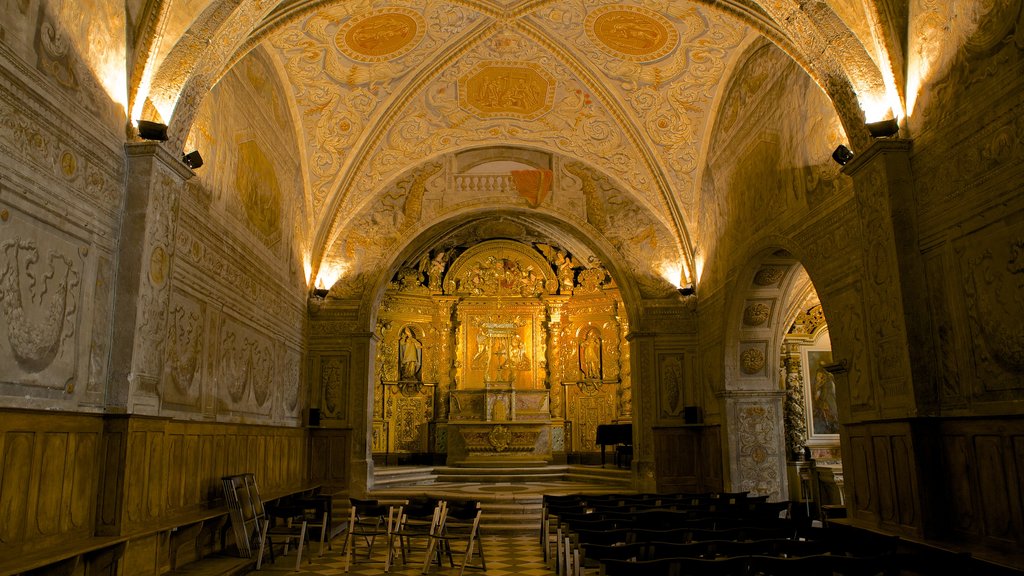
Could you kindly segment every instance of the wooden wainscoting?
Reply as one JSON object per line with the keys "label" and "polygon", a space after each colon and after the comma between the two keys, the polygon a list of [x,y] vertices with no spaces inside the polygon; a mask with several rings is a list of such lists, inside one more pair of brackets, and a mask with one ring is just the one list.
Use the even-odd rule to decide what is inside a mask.
{"label": "wooden wainscoting", "polygon": [[654,438],[657,489],[659,493],[696,492],[722,491],[723,481],[720,439],[720,427],[716,425],[687,425],[685,426],[657,426],[653,428]]}

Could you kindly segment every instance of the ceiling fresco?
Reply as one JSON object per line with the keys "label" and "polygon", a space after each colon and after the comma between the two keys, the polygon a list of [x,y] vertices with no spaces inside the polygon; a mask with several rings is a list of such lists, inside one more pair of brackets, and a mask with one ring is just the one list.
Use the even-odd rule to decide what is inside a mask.
{"label": "ceiling fresco", "polygon": [[[331,1],[299,0],[185,0],[161,5],[145,2],[163,34],[143,35],[134,61],[132,114],[168,122],[174,141],[194,140],[208,114],[198,113],[207,95],[233,69],[259,53],[270,63],[293,126],[283,141],[297,141],[302,183],[304,225],[302,244],[314,271],[325,259],[340,258],[366,235],[366,214],[379,214],[409,173],[436,165],[441,178],[456,179],[459,173],[445,162],[461,151],[491,147],[521,147],[558,155],[552,202],[581,182],[600,181],[637,214],[640,228],[657,231],[659,257],[679,263],[683,282],[692,276],[695,237],[699,236],[701,185],[721,101],[746,49],[767,38],[797,63],[833,103],[843,126],[862,125],[869,101],[888,76],[884,43],[873,37],[880,17],[873,2],[807,5],[791,0],[684,1],[526,0]],[[863,138],[859,130],[848,131],[852,146]]]}

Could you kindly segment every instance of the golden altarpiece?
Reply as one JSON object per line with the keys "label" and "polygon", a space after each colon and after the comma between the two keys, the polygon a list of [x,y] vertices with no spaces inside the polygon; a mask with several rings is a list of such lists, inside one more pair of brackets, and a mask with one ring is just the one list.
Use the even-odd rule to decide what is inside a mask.
{"label": "golden altarpiece", "polygon": [[624,337],[628,328],[619,293],[606,269],[592,257],[584,264],[560,247],[495,239],[466,248],[439,248],[426,252],[415,264],[401,268],[385,295],[378,317],[378,360],[375,384],[373,452],[380,461],[446,462],[450,465],[533,465],[591,457],[597,450],[595,442],[597,424],[630,421],[631,413],[628,346]]}

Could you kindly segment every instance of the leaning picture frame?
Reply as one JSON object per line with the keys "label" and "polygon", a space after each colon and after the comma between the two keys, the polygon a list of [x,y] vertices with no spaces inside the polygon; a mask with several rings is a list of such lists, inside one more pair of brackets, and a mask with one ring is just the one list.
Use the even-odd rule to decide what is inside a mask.
{"label": "leaning picture frame", "polygon": [[834,376],[826,368],[833,363],[831,348],[826,343],[804,348],[801,352],[801,358],[804,380],[805,410],[808,444],[836,444],[839,438],[839,425],[835,381]]}

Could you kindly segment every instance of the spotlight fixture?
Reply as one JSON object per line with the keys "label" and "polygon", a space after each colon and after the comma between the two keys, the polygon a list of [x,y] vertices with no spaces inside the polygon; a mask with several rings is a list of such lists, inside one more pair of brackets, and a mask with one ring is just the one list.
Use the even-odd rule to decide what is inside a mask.
{"label": "spotlight fixture", "polygon": [[695,294],[695,287],[692,283],[678,288],[679,294],[683,296],[690,296]]}
{"label": "spotlight fixture", "polygon": [[188,167],[194,170],[200,168],[204,163],[203,159],[198,151],[193,151],[189,153],[182,156],[182,160]]}
{"label": "spotlight fixture", "polygon": [[313,290],[313,297],[320,299],[324,299],[329,292],[329,288],[325,288],[315,287]]}
{"label": "spotlight fixture", "polygon": [[140,137],[147,140],[164,141],[168,140],[167,131],[167,125],[153,121],[139,120],[137,123],[138,132]]}
{"label": "spotlight fixture", "polygon": [[854,153],[844,145],[840,144],[832,154],[832,157],[835,162],[841,166],[845,166],[854,157]]}
{"label": "spotlight fixture", "polygon": [[890,118],[882,121],[867,123],[866,126],[871,136],[875,138],[884,138],[893,136],[897,134],[899,130],[898,121],[894,118]]}

